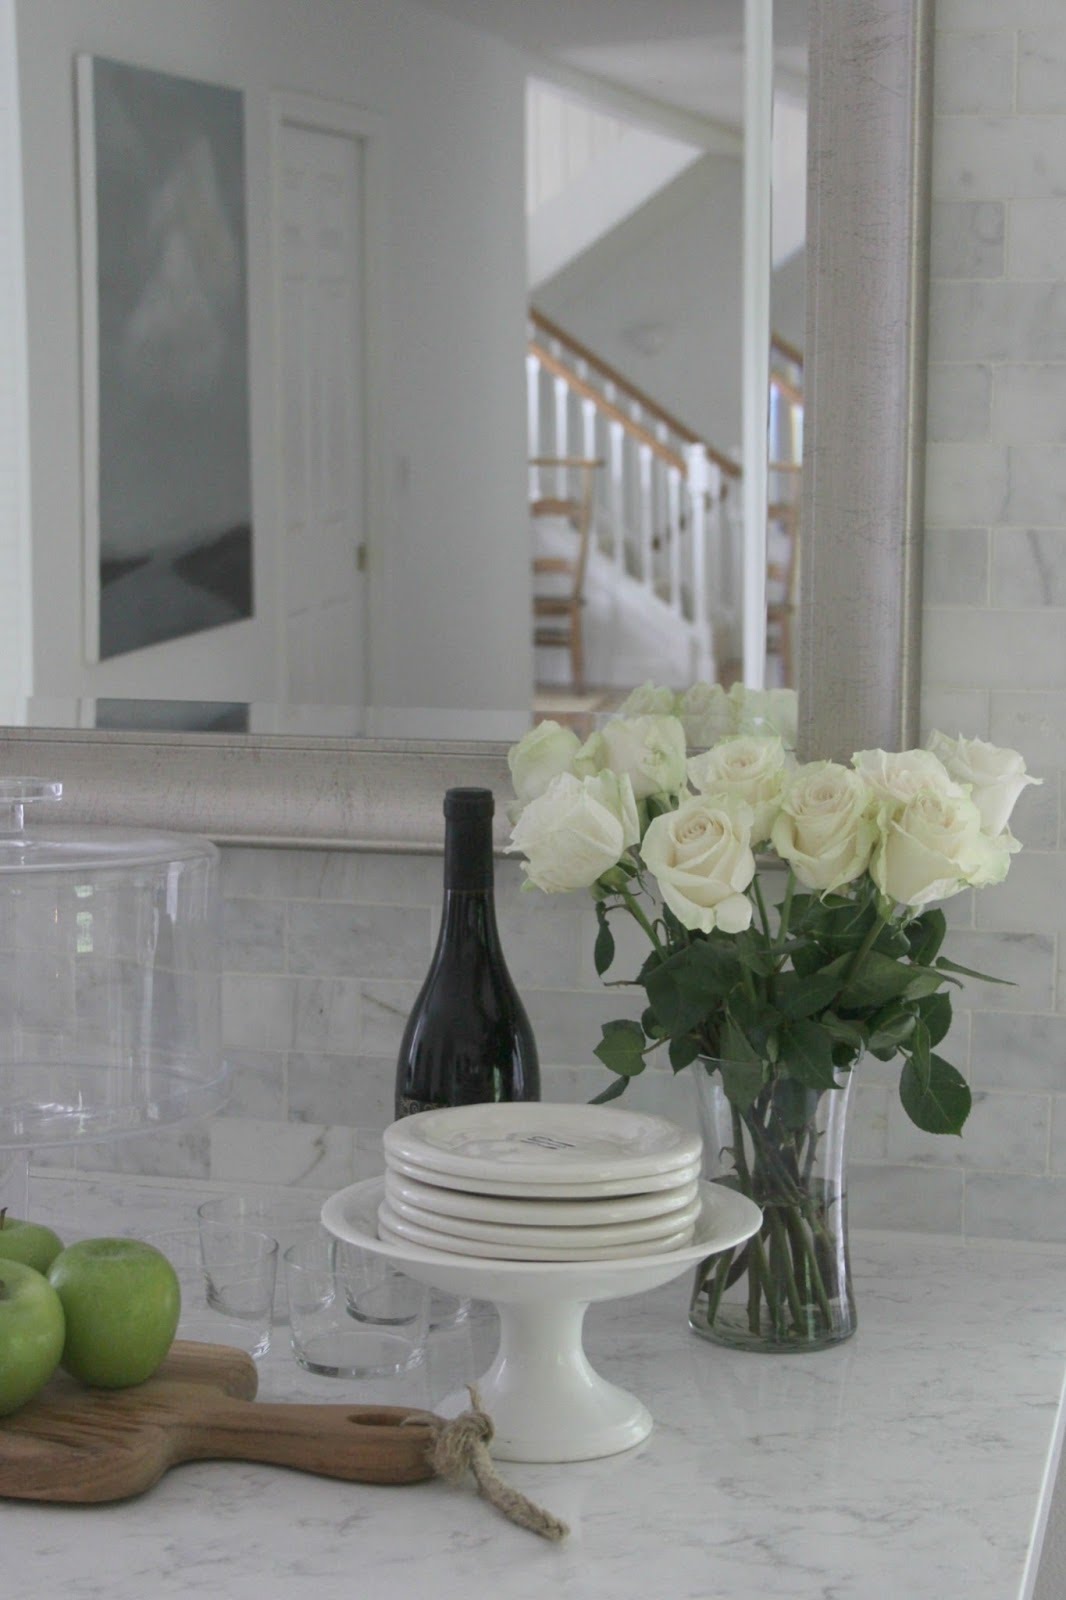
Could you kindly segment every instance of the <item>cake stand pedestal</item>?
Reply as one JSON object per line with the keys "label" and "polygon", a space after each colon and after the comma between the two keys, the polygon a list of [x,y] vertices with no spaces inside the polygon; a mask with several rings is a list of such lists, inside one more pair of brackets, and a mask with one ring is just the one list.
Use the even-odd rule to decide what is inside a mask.
{"label": "cake stand pedestal", "polygon": [[[491,1452],[498,1459],[523,1462],[567,1462],[608,1456],[638,1444],[652,1430],[652,1416],[639,1399],[603,1379],[589,1363],[582,1344],[583,1323],[588,1304],[642,1293],[668,1282],[708,1256],[738,1244],[756,1232],[762,1218],[758,1207],[744,1196],[714,1184],[700,1183],[701,1207],[692,1244],[661,1254],[564,1263],[513,1261],[454,1254],[377,1237],[377,1210],[385,1192],[383,1177],[346,1187],[327,1201],[322,1210],[323,1225],[339,1239],[385,1257],[412,1276],[450,1294],[492,1301],[500,1312],[500,1345],[492,1366],[478,1382],[479,1399],[495,1424]],[[469,1404],[466,1394],[449,1396],[439,1409],[448,1416]]]}

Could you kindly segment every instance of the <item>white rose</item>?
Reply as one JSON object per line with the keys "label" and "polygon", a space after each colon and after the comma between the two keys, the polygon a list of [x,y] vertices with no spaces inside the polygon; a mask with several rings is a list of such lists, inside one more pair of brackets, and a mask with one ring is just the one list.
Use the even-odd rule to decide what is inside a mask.
{"label": "white rose", "polygon": [[915,749],[894,753],[877,749],[857,752],[852,756],[852,765],[872,788],[880,801],[894,813],[925,789],[945,796],[964,797],[965,791],[952,778],[938,757],[930,751]]}
{"label": "white rose", "polygon": [[545,720],[537,725],[509,750],[507,759],[518,804],[510,812],[512,822],[525,805],[545,792],[552,780],[561,773],[571,771],[574,759],[580,747],[580,741],[572,729],[564,728],[555,721]]}
{"label": "white rose", "polygon": [[970,788],[970,796],[980,812],[983,830],[992,837],[997,837],[1007,828],[1014,805],[1025,786],[1043,782],[1025,772],[1024,758],[1014,749],[998,747],[979,739],[951,738],[935,730],[929,738],[929,747],[941,761],[952,778]]}
{"label": "white rose", "polygon": [[835,762],[824,761],[802,765],[791,777],[783,793],[780,810],[771,830],[771,842],[778,855],[789,863],[802,886],[820,893],[833,891],[864,873],[880,834],[874,815],[877,801],[861,775]]}
{"label": "white rose", "polygon": [[734,704],[721,684],[698,682],[686,689],[678,699],[676,713],[682,724],[689,749],[706,749],[722,738],[737,732]]}
{"label": "white rose", "polygon": [[603,729],[590,736],[575,757],[574,771],[580,775],[589,775],[606,770],[630,777],[637,801],[652,795],[679,793],[684,783],[686,750],[684,730],[676,717],[663,715],[644,715],[633,718],[612,718]]}
{"label": "white rose", "polygon": [[618,716],[629,717],[641,715],[669,715],[674,713],[677,694],[673,689],[657,686],[651,679],[642,685],[632,690],[618,709]]}
{"label": "white rose", "polygon": [[640,850],[645,863],[657,880],[664,902],[685,927],[709,933],[716,927],[728,933],[740,933],[750,926],[753,907],[744,892],[755,875],[755,861],[750,845],[752,811],[742,802],[726,797],[697,796],[683,802],[677,810],[657,816],[649,825]]}
{"label": "white rose", "polygon": [[798,736],[798,695],[792,688],[766,689],[751,689],[737,682],[730,690],[730,698],[733,703],[737,733],[778,734],[788,749],[795,749]]}
{"label": "white rose", "polygon": [[982,831],[980,813],[970,798],[926,789],[916,794],[895,817],[887,818],[882,842],[871,860],[871,876],[888,899],[916,908],[948,897],[967,887],[979,887],[1001,881],[1008,869],[1010,852],[1006,841],[991,839]]}
{"label": "white rose", "polygon": [[510,851],[521,851],[526,857],[525,870],[528,881],[548,894],[589,887],[605,872],[617,864],[627,848],[639,842],[639,823],[630,779],[607,773],[581,779],[565,772],[552,780],[545,792],[527,805],[512,830]]}
{"label": "white rose", "polygon": [[719,741],[712,749],[688,760],[687,771],[691,784],[703,794],[730,794],[748,803],[753,810],[752,843],[757,846],[769,838],[788,773],[788,757],[781,739],[777,736],[736,735]]}

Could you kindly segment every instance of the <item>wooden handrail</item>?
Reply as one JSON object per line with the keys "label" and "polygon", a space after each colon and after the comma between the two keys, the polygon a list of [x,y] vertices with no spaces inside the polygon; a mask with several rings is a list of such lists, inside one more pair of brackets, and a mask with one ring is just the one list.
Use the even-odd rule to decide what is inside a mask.
{"label": "wooden handrail", "polygon": [[[704,445],[709,458],[727,475],[739,478],[741,470],[737,463],[702,439],[696,432],[643,391],[623,374],[535,307],[529,306],[529,321],[548,337],[565,346],[572,355],[584,362],[604,380],[609,382],[686,443]],[[531,340],[531,346],[539,355],[544,347]],[[609,404],[593,390],[594,395],[605,406]]]}
{"label": "wooden handrail", "polygon": [[788,361],[802,369],[804,365],[804,354],[799,348],[776,333],[771,333],[771,350],[779,352]]}
{"label": "wooden handrail", "polygon": [[782,374],[776,371],[770,371],[770,384],[780,392],[788,402],[801,407],[804,403],[804,396],[803,391]]}
{"label": "wooden handrail", "polygon": [[657,458],[687,477],[687,465],[683,456],[667,447],[649,430],[633,420],[626,412],[612,402],[606,400],[599,390],[575,373],[559,358],[531,339],[527,348],[546,370],[565,381],[574,393],[583,399],[592,400],[603,415],[610,420],[621,424],[624,430],[639,443],[648,447]]}

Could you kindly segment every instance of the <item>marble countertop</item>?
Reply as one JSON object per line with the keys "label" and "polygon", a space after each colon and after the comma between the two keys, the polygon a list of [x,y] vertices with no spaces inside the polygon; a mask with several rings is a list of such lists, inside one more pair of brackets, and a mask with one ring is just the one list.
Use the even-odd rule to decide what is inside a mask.
{"label": "marble countertop", "polygon": [[[349,1485],[274,1468],[235,1463],[182,1465],[140,1499],[103,1507],[52,1507],[8,1501],[2,1511],[4,1592],[69,1600],[164,1600],[207,1593],[228,1600],[562,1600],[883,1600],[1024,1600],[1030,1594],[1060,1441],[1066,1368],[1066,1254],[1023,1245],[979,1244],[901,1234],[857,1235],[852,1248],[860,1331],[842,1347],[806,1356],[761,1357],[718,1349],[686,1329],[687,1278],[645,1296],[591,1308],[585,1344],[598,1371],[644,1398],[657,1424],[643,1445],[610,1459],[563,1466],[502,1465],[503,1476],[571,1524],[569,1540],[553,1546],[507,1523],[471,1490],[435,1482],[396,1488]],[[295,1367],[282,1332],[261,1365],[261,1398],[433,1404],[488,1363],[493,1335],[492,1316],[481,1315],[465,1330],[434,1336],[425,1368],[390,1383],[356,1384],[312,1377]],[[34,1180],[33,1212],[70,1236],[190,1224],[204,1188],[116,1178],[74,1182],[47,1176]]]}

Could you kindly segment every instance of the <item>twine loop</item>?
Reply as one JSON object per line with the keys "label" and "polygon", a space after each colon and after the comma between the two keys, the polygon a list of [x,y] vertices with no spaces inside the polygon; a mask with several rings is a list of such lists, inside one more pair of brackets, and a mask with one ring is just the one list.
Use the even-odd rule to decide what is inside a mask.
{"label": "twine loop", "polygon": [[560,1541],[570,1533],[567,1524],[506,1483],[497,1473],[488,1449],[494,1434],[493,1421],[482,1408],[476,1386],[468,1387],[472,1407],[451,1421],[435,1418],[430,1425],[432,1435],[427,1457],[435,1473],[451,1483],[458,1484],[468,1471],[472,1473],[480,1494],[509,1520],[551,1541]]}

